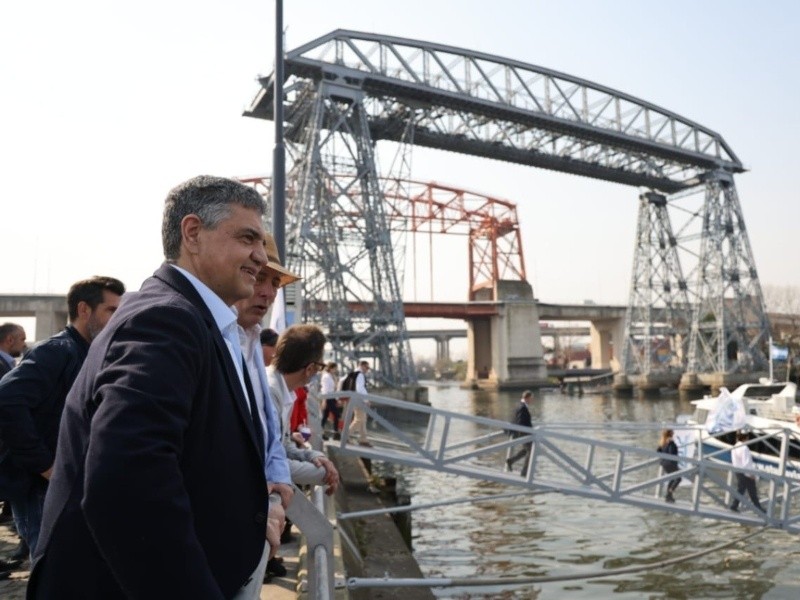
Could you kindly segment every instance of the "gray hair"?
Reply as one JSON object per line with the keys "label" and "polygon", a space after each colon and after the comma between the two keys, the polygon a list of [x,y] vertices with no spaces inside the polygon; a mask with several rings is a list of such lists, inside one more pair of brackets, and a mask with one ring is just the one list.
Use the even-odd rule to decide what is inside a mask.
{"label": "gray hair", "polygon": [[214,229],[224,220],[230,216],[232,204],[237,204],[250,209],[256,209],[263,215],[266,208],[265,202],[259,193],[253,188],[234,180],[215,176],[201,175],[182,183],[170,190],[165,201],[162,225],[162,240],[164,255],[167,260],[175,260],[179,257],[182,239],[181,224],[184,217],[190,214],[195,214],[206,229]]}

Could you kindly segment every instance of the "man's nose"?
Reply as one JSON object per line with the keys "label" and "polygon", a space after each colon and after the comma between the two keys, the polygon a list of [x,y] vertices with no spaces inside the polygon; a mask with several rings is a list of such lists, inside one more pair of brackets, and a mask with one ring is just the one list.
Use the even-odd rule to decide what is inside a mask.
{"label": "man's nose", "polygon": [[268,258],[266,252],[264,244],[257,244],[255,249],[250,257],[260,265],[264,265],[268,262]]}

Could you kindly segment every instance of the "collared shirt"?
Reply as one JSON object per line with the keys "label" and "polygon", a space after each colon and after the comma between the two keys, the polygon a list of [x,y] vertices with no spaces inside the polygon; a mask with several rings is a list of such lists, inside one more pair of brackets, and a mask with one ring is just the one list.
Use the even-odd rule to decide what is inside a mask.
{"label": "collared shirt", "polygon": [[293,406],[296,399],[294,392],[289,390],[284,378],[282,374],[271,364],[266,370],[268,380],[270,388],[275,394],[274,400],[276,404],[276,408],[280,407],[279,414],[281,421],[281,430],[284,436],[288,436],[290,418]]}
{"label": "collared shirt", "polygon": [[336,381],[332,373],[327,371],[324,371],[321,376],[320,385],[320,394],[326,394],[331,393],[336,391]]}
{"label": "collared shirt", "polygon": [[751,452],[748,446],[747,446],[742,443],[738,443],[731,451],[731,461],[733,466],[738,469],[755,469],[755,467]]}
{"label": "collared shirt", "polygon": [[237,327],[248,373],[252,383],[260,419],[265,432],[265,473],[268,481],[276,483],[291,483],[291,479],[285,451],[281,440],[279,419],[269,395],[269,389],[264,368],[260,340],[261,326],[257,324],[246,330],[240,326]]}
{"label": "collared shirt", "polygon": [[366,386],[366,374],[362,371],[356,376],[355,389],[356,392],[362,394],[367,394],[368,392]]}
{"label": "collared shirt", "polygon": [[[248,396],[242,372],[242,353],[240,344],[236,309],[225,304],[223,300],[193,274],[170,262],[170,265],[186,277],[196,290],[209,310],[227,346],[240,381],[245,398]],[[250,411],[249,402],[246,409]]]}

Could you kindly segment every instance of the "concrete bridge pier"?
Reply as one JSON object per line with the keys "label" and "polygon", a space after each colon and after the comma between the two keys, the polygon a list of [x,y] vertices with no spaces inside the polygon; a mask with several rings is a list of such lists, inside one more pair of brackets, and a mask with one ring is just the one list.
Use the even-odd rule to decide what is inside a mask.
{"label": "concrete bridge pier", "polygon": [[437,361],[450,362],[450,357],[449,347],[450,337],[448,336],[438,336],[435,338],[436,344],[436,355]]}
{"label": "concrete bridge pier", "polygon": [[625,318],[609,318],[590,321],[590,351],[593,368],[609,368],[614,372],[620,372],[620,363],[619,359],[625,338]]}
{"label": "concrete bridge pier", "polygon": [[479,290],[476,294],[475,301],[489,301],[495,299],[498,303],[497,315],[468,320],[468,340],[467,385],[498,389],[521,389],[527,387],[539,387],[547,384],[547,374],[543,354],[538,312],[531,285],[526,281],[498,281],[494,290],[490,289]]}
{"label": "concrete bridge pier", "polygon": [[13,321],[13,317],[35,317],[35,341],[41,341],[46,339],[63,329],[66,325],[68,316],[67,309],[66,297],[62,295],[2,295],[0,299],[0,315],[3,321],[8,320]]}

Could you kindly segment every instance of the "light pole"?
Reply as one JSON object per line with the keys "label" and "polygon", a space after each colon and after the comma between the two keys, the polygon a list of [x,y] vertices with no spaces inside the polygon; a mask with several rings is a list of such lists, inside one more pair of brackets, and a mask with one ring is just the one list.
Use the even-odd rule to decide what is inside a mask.
{"label": "light pole", "polygon": [[283,9],[283,0],[276,0],[275,27],[275,65],[273,87],[275,139],[273,154],[272,198],[272,231],[282,264],[286,264],[285,237],[285,148],[283,138],[283,96],[284,68]]}

